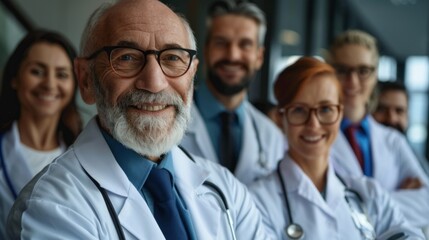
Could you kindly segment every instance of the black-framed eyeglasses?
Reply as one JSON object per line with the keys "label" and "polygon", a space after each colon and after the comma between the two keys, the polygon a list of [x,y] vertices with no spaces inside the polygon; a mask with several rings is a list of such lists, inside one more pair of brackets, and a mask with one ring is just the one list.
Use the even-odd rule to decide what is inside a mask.
{"label": "black-framed eyeglasses", "polygon": [[334,65],[335,70],[336,68],[336,73],[339,79],[344,79],[351,75],[354,71],[356,73],[359,79],[359,80],[363,81],[369,78],[374,72],[376,68],[373,66],[362,65],[357,67],[349,67],[342,65]]}
{"label": "black-framed eyeglasses", "polygon": [[134,47],[116,46],[105,46],[95,52],[85,59],[89,60],[94,58],[101,52],[106,52],[109,58],[109,62],[112,69],[119,77],[130,78],[136,76],[144,67],[147,61],[147,55],[152,54],[156,55],[156,59],[164,74],[169,77],[179,77],[185,74],[189,69],[194,56],[197,54],[196,50],[180,48],[169,48],[158,51],[156,50],[147,50],[145,51]]}
{"label": "black-framed eyeglasses", "polygon": [[280,112],[284,114],[288,123],[292,125],[301,125],[307,123],[310,117],[312,111],[314,111],[318,120],[321,125],[327,125],[335,123],[339,118],[340,114],[341,106],[340,104],[328,104],[320,105],[316,107],[312,108],[306,105],[302,104],[293,104],[281,109],[280,108]]}

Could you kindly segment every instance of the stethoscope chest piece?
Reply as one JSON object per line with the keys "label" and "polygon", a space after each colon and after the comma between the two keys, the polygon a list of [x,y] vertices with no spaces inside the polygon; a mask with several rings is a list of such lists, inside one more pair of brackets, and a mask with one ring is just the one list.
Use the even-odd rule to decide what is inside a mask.
{"label": "stethoscope chest piece", "polygon": [[304,234],[304,232],[302,228],[299,224],[291,223],[293,224],[289,224],[285,229],[285,232],[288,238],[291,239],[296,239],[298,240],[303,238]]}

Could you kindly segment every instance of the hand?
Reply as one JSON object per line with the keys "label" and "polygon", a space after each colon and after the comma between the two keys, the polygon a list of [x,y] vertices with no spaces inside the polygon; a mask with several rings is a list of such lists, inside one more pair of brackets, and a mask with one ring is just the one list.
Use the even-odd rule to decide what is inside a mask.
{"label": "hand", "polygon": [[411,178],[407,178],[400,184],[399,189],[417,189],[423,186],[422,182],[418,179],[420,178],[413,178],[409,177]]}

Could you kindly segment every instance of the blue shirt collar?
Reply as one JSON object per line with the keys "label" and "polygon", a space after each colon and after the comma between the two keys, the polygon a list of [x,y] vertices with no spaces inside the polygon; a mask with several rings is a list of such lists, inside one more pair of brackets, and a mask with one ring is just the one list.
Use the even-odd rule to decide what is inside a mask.
{"label": "blue shirt collar", "polygon": [[113,155],[120,166],[127,176],[130,181],[136,188],[140,190],[143,186],[150,172],[153,167],[164,168],[170,172],[173,177],[173,183],[174,181],[174,170],[171,151],[163,156],[163,158],[159,164],[153,162],[134,151],[126,147],[121,143],[115,139],[108,133],[102,129],[101,131],[103,136],[112,152]]}
{"label": "blue shirt collar", "polygon": [[[227,111],[225,107],[217,100],[205,84],[201,84],[195,92],[195,102],[204,120],[209,120],[218,117],[221,112]],[[243,126],[244,118],[245,114],[244,101],[233,111],[237,114],[238,121],[241,127]]]}
{"label": "blue shirt collar", "polygon": [[[368,134],[370,133],[369,124],[369,115],[366,115],[358,124],[354,124],[356,125],[362,129],[364,133]],[[341,122],[340,129],[344,132],[346,128],[347,128],[353,124],[350,120],[344,117]]]}

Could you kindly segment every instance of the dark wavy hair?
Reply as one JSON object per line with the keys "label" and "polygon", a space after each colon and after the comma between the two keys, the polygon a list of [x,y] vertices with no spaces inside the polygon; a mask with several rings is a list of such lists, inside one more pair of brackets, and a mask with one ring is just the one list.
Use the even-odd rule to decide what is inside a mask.
{"label": "dark wavy hair", "polygon": [[[46,30],[40,29],[29,32],[19,43],[7,61],[5,67],[1,83],[2,85],[0,93],[0,133],[3,133],[9,130],[15,120],[19,119],[21,106],[17,94],[16,90],[12,88],[12,80],[17,76],[23,62],[27,56],[31,47],[38,43],[44,42],[46,43],[59,45],[66,53],[73,67],[73,62],[76,56],[76,52],[70,42],[64,37],[61,34]],[[75,75],[73,70],[73,78],[75,82],[75,87],[73,96],[71,101],[62,111],[57,131],[64,141],[67,146],[72,144],[82,128],[82,122],[78,112],[75,100],[78,86]]]}

